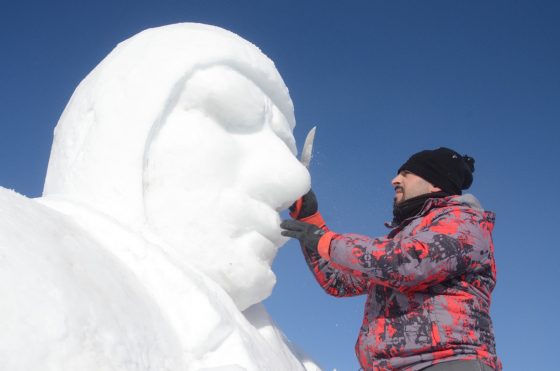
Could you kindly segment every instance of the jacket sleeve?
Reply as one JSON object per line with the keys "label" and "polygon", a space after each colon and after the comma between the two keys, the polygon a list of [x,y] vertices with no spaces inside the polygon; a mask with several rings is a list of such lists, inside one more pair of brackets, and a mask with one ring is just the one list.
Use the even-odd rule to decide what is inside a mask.
{"label": "jacket sleeve", "polygon": [[375,284],[383,285],[403,291],[419,291],[481,266],[487,262],[491,253],[491,238],[488,232],[483,229],[476,220],[476,215],[455,209],[442,211],[439,215],[427,217],[408,235],[398,235],[393,238],[372,238],[356,234],[331,235],[326,237],[330,241],[321,241],[328,244],[329,248],[320,254],[331,263],[352,271],[361,273]]}
{"label": "jacket sleeve", "polygon": [[[345,267],[329,261],[322,256],[319,252],[311,252],[302,245],[301,249],[307,264],[320,286],[329,294],[338,297],[345,297],[361,295],[367,293],[368,283],[367,275],[361,272],[353,272]],[[321,241],[330,241],[330,236],[335,235],[327,227],[320,213],[318,212],[309,217],[300,219],[302,221],[313,224],[324,230],[326,232]]]}
{"label": "jacket sleeve", "polygon": [[368,281],[366,275],[361,272],[354,272],[354,274],[343,267],[336,264],[325,259],[316,253],[311,253],[306,249],[302,247],[302,251],[304,255],[307,264],[320,286],[330,295],[338,297],[345,297],[362,295],[367,293]]}

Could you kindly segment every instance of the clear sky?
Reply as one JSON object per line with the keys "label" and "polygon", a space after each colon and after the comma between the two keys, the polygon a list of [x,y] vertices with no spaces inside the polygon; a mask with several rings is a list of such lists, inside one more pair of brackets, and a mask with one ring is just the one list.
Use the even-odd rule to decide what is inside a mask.
{"label": "clear sky", "polygon": [[[560,2],[535,0],[347,1],[168,0],[20,1],[3,2],[0,8],[0,185],[31,197],[41,196],[54,127],[76,85],[117,43],[146,28],[184,21],[207,23],[227,28],[259,46],[275,63],[291,92],[298,124],[295,134],[300,146],[308,129],[317,124],[315,155],[311,167],[314,189],[327,222],[334,231],[381,235],[386,233],[383,223],[391,218],[392,189],[389,182],[397,169],[414,151],[446,145],[477,159],[472,190],[486,208],[498,213],[494,236],[499,277],[492,308],[498,350],[507,371],[558,370],[556,351],[560,323],[558,319],[560,249],[554,236],[559,227],[554,215],[558,215],[560,94]],[[357,370],[353,348],[362,317],[365,297],[338,300],[321,292],[304,263],[296,243],[290,242],[281,249],[274,266],[279,281],[266,307],[290,339],[302,347],[328,370]]]}

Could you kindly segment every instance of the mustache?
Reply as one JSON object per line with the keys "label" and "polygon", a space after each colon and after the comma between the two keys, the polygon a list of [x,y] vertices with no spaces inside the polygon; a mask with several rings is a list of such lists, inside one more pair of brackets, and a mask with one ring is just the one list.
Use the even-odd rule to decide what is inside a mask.
{"label": "mustache", "polygon": [[399,186],[395,186],[394,188],[395,192],[402,192],[404,191],[403,187]]}

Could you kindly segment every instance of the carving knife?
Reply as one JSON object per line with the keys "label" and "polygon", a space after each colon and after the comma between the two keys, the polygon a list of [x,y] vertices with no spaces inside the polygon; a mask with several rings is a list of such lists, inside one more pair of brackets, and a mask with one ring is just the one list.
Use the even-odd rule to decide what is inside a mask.
{"label": "carving knife", "polygon": [[316,127],[315,125],[308,133],[305,140],[302,151],[300,159],[300,162],[307,168],[309,168],[310,163],[312,156],[312,152],[314,139],[315,135]]}

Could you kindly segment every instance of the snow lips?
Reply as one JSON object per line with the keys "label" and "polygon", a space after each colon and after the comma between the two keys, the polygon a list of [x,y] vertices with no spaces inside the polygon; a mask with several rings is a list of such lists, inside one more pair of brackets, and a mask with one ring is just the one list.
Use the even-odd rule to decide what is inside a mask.
{"label": "snow lips", "polygon": [[310,184],[309,173],[296,159],[295,142],[292,133],[295,123],[292,103],[285,85],[274,65],[257,47],[232,33],[216,27],[198,24],[178,24],[147,30],[119,44],[78,86],[57,125],[43,195],[82,204],[112,218],[127,228],[147,236],[158,244],[178,264],[187,263],[211,278],[229,294],[239,309],[243,310],[267,297],[276,281],[270,267],[277,250],[284,240],[280,236],[278,212],[306,192]]}

